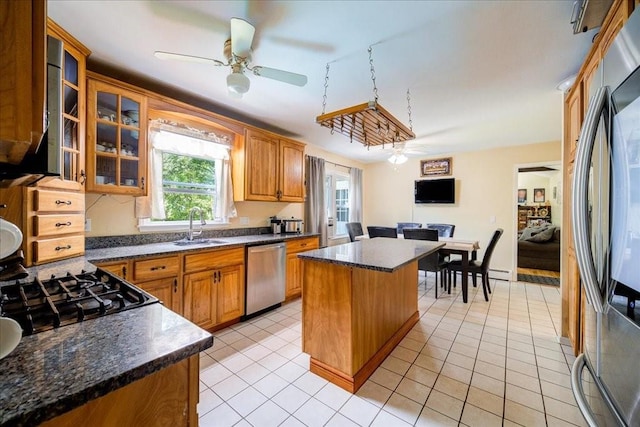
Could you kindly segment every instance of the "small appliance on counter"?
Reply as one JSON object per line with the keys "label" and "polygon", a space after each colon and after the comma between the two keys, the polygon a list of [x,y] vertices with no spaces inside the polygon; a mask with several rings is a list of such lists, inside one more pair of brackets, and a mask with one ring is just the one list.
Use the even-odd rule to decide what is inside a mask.
{"label": "small appliance on counter", "polygon": [[279,219],[275,216],[271,217],[270,218],[270,223],[273,234],[281,234],[282,230],[282,220]]}
{"label": "small appliance on counter", "polygon": [[304,224],[301,219],[296,219],[292,217],[291,219],[282,219],[282,232],[287,233],[295,233],[299,234],[304,232],[303,228]]}

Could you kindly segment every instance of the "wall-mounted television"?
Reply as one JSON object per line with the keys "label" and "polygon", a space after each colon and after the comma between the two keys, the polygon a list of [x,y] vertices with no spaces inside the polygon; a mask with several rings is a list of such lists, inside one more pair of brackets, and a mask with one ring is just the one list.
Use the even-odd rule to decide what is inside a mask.
{"label": "wall-mounted television", "polygon": [[414,196],[416,204],[451,204],[455,203],[455,178],[446,178],[444,179],[415,180]]}

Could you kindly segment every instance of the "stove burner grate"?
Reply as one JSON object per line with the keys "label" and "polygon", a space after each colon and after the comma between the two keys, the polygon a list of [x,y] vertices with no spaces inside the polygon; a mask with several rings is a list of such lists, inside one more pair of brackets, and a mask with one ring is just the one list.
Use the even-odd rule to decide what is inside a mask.
{"label": "stove burner grate", "polygon": [[157,302],[156,298],[125,281],[103,270],[99,269],[92,273],[83,272],[76,275],[69,273],[65,276],[53,277],[47,280],[36,279],[30,282],[20,282],[0,288],[0,315],[10,317],[19,322],[23,330],[24,336],[106,315]]}

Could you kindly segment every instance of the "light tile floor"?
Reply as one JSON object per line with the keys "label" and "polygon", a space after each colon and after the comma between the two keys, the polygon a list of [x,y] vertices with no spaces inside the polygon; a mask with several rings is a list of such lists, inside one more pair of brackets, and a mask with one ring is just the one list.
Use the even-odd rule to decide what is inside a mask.
{"label": "light tile floor", "polygon": [[420,320],[354,396],[308,371],[309,356],[301,352],[301,300],[294,301],[261,316],[215,333],[214,346],[201,354],[200,401],[198,408],[201,426],[474,426],[554,426],[585,425],[570,389],[570,366],[574,359],[572,349],[564,339],[559,339],[561,300],[559,288],[518,282],[493,281],[490,302],[485,302],[480,288],[470,288],[469,304],[463,304],[459,288],[435,300],[433,289],[434,276],[429,274],[426,292],[424,282],[418,286]]}

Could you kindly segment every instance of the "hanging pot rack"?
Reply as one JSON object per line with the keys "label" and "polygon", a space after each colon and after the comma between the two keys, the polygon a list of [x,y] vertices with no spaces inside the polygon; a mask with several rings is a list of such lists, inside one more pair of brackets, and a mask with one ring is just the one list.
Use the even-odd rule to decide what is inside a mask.
{"label": "hanging pot rack", "polygon": [[367,147],[388,144],[393,145],[416,138],[412,128],[410,98],[410,94],[407,90],[408,111],[410,127],[406,126],[379,104],[372,57],[372,48],[368,47],[370,68],[373,84],[374,100],[336,111],[325,113],[326,102],[329,77],[329,63],[326,67],[326,71],[322,114],[316,117],[316,122],[322,126],[330,129],[332,134],[338,132],[348,137],[351,142],[356,141]]}

